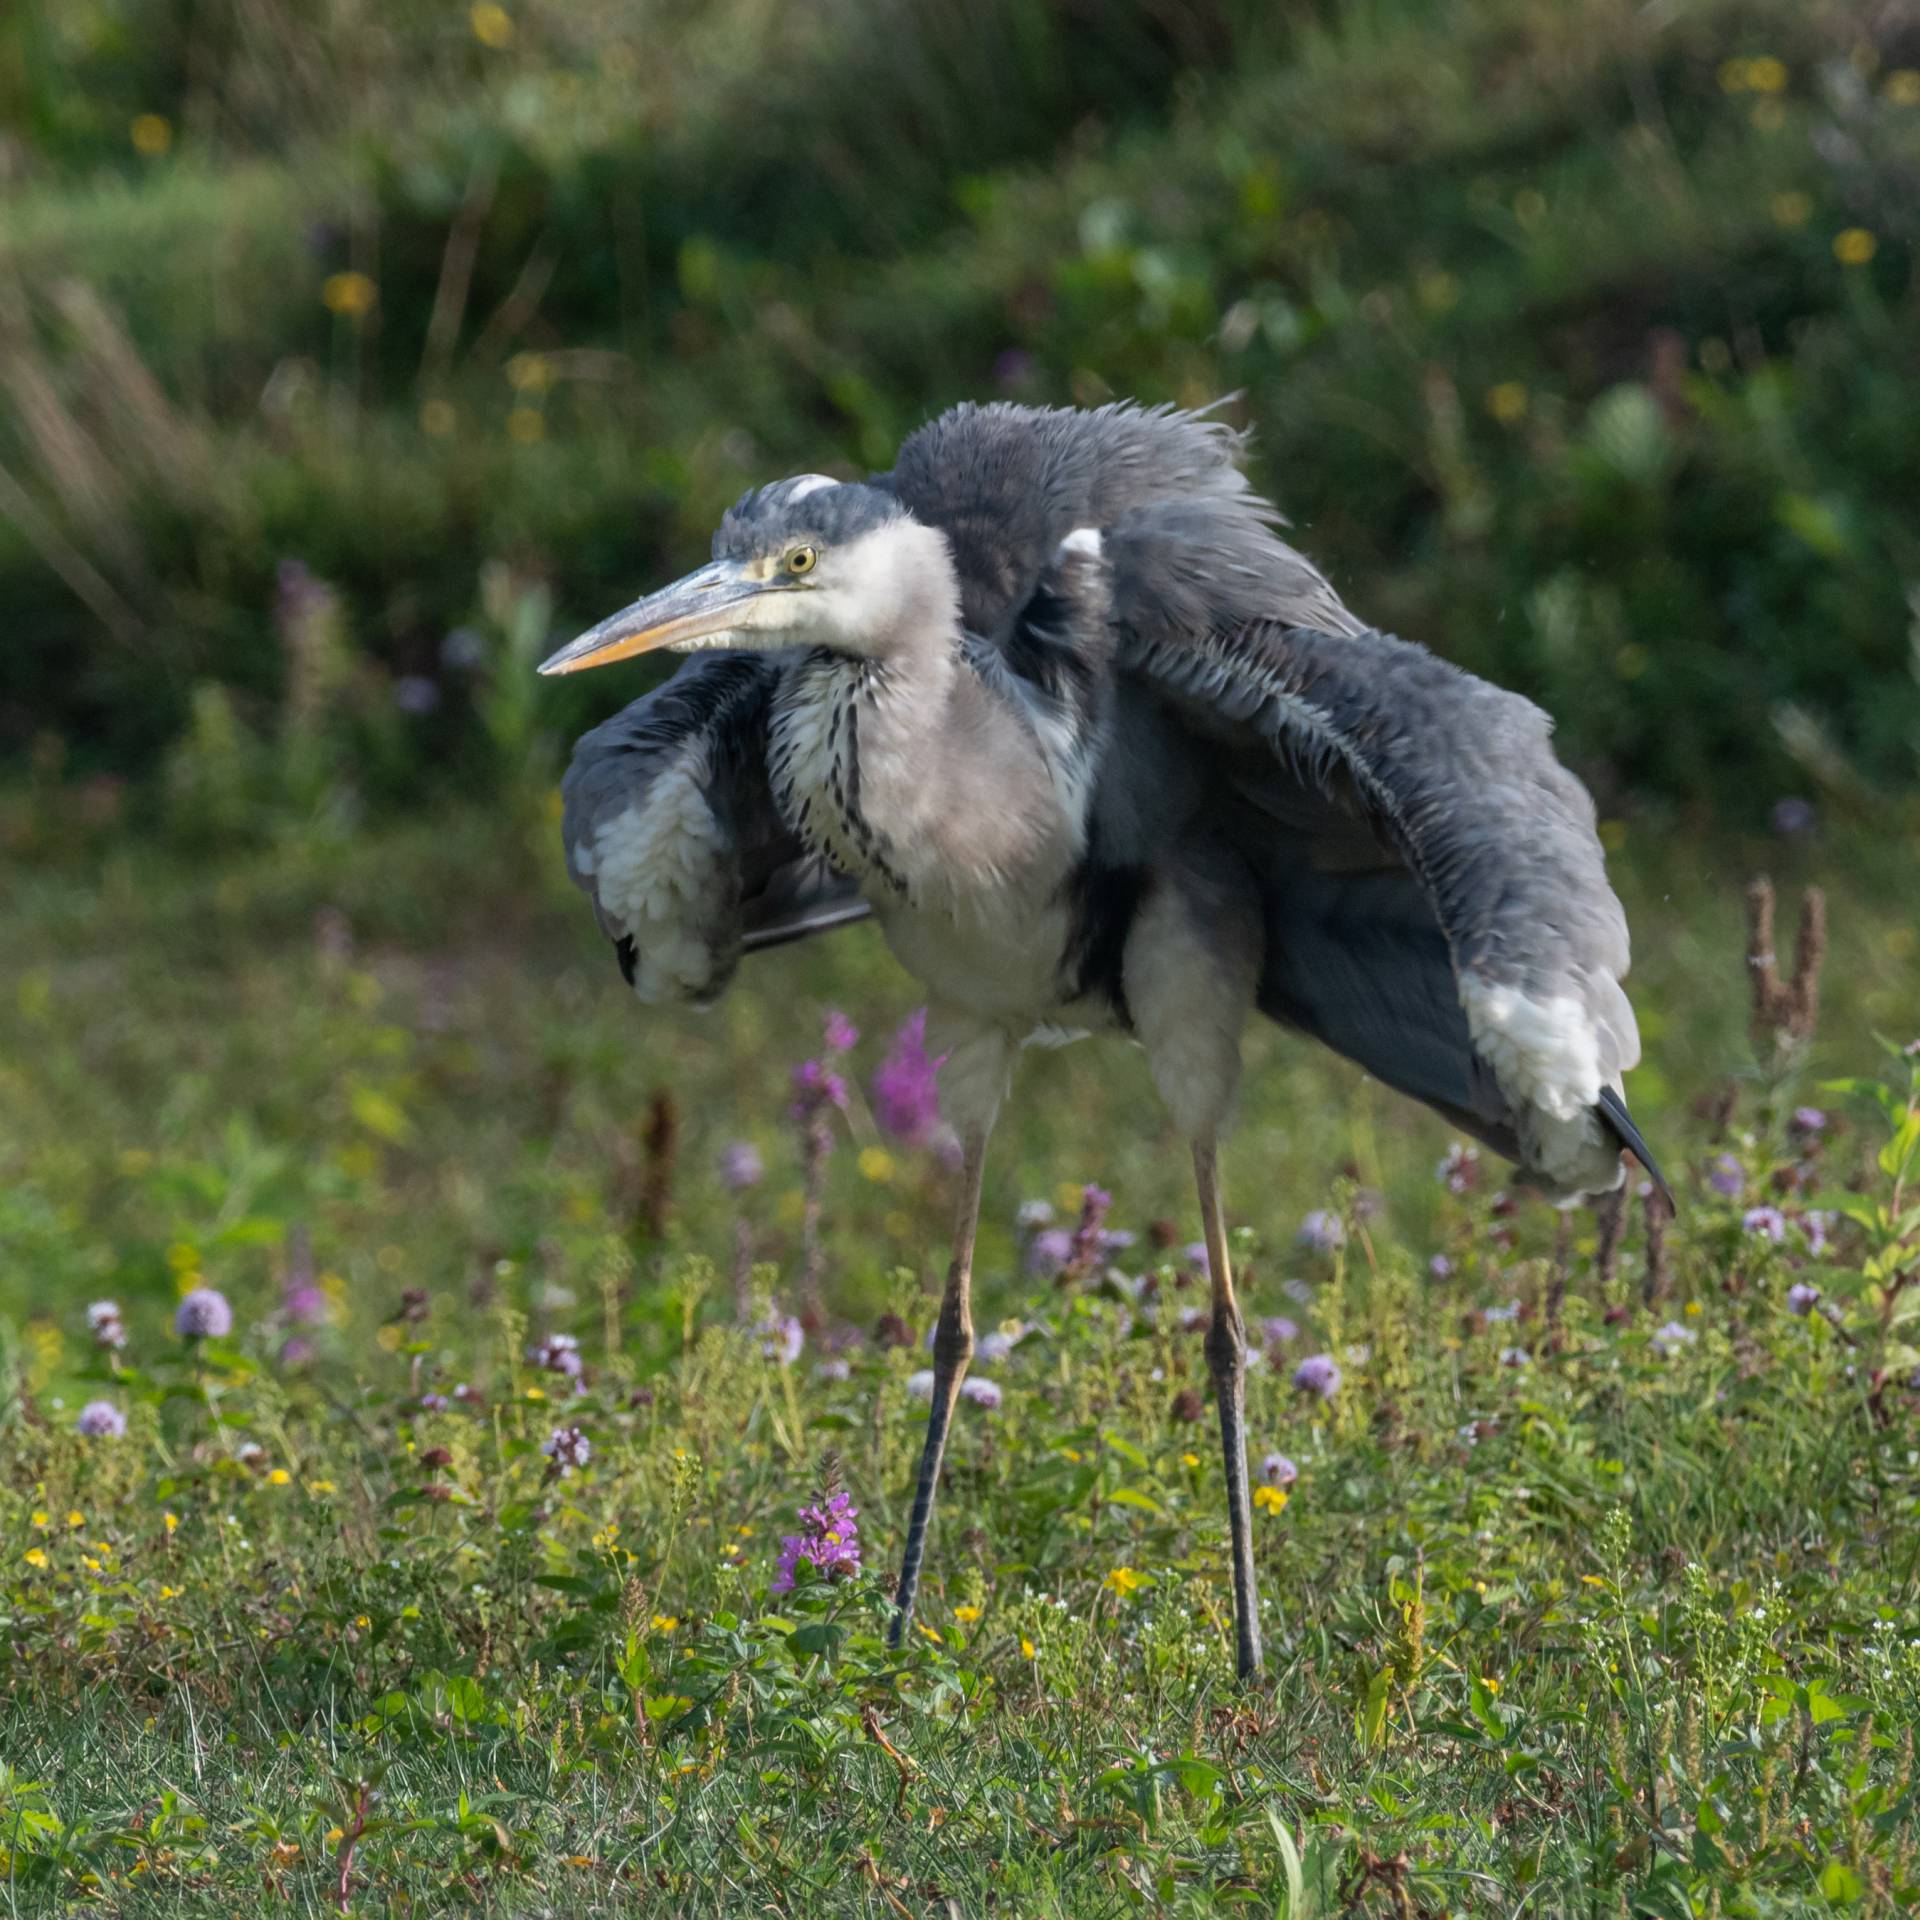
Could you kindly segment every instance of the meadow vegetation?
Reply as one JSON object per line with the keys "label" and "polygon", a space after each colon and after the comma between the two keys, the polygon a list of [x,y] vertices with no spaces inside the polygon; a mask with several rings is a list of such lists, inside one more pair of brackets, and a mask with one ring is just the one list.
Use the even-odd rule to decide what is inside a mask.
{"label": "meadow vegetation", "polygon": [[[0,20],[0,1221],[0,1911],[790,1914],[1892,1914],[1920,1908],[1920,1198],[1920,951],[1911,910],[1920,672],[1913,599],[1920,38],[1905,14],[1819,0],[1371,0],[1361,5],[774,4],[31,1]],[[908,1650],[884,1648],[952,1190],[904,983],[869,929],[757,959],[709,1016],[636,1011],[559,864],[554,784],[568,735],[644,678],[535,679],[553,641],[689,561],[740,488],[780,472],[886,464],[901,433],[955,398],[1209,400],[1230,391],[1266,484],[1361,610],[1545,701],[1590,783],[1632,926],[1646,1063],[1628,1084],[1681,1208],[1555,1215],[1377,1084],[1263,1027],[1224,1170],[1257,1362],[1248,1384],[1268,1675],[1233,1686],[1222,1483],[1196,1315],[1206,1293],[1187,1167],[1136,1054],[1112,1044],[1029,1057],[989,1166],[978,1275],[982,1332]],[[1759,866],[1780,882],[1780,993],[1749,960],[1741,884]],[[1786,950],[1812,885],[1827,916],[1798,979]]]}

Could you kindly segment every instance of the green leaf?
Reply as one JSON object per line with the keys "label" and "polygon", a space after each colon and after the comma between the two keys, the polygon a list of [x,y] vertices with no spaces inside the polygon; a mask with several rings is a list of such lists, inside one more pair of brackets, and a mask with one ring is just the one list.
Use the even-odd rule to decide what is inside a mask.
{"label": "green leaf", "polygon": [[1166,1518],[1165,1509],[1145,1493],[1133,1488],[1121,1488],[1112,1493],[1109,1498],[1111,1504],[1137,1508],[1160,1518]]}
{"label": "green leaf", "polygon": [[1275,1803],[1269,1801],[1265,1809],[1267,1821],[1274,1838],[1281,1860],[1286,1889],[1283,1901],[1276,1913],[1276,1920],[1300,1920],[1305,1911],[1305,1893],[1301,1859],[1293,1838]]}

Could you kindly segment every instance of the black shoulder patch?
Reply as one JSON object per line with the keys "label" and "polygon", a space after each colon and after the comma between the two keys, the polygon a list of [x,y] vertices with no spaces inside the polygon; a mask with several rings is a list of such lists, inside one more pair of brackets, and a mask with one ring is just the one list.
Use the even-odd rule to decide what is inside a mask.
{"label": "black shoulder patch", "polygon": [[615,942],[615,952],[620,971],[626,984],[630,987],[634,984],[637,964],[637,944],[632,936],[623,936]]}

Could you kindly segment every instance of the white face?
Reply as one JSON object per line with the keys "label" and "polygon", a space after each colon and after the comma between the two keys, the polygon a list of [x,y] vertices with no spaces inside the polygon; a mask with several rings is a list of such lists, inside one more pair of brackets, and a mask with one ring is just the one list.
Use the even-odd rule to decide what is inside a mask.
{"label": "white face", "polygon": [[949,645],[959,630],[959,594],[951,553],[944,536],[904,515],[842,540],[809,530],[803,501],[811,492],[834,483],[816,475],[787,486],[787,535],[772,534],[752,554],[722,557],[597,625],[544,663],[541,672],[566,673],[664,648],[686,653],[717,648],[768,650],[820,647],[877,659],[919,645]]}

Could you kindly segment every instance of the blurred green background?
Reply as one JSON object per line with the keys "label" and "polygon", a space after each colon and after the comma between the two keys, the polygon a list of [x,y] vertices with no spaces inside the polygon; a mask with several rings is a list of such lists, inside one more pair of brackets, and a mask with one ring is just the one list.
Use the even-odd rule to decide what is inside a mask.
{"label": "blurred green background", "polygon": [[0,848],[34,858],[128,828],[223,846],[553,779],[561,738],[639,682],[532,689],[523,670],[551,640],[687,564],[742,487],[791,470],[882,467],[910,428],[957,398],[1215,400],[1256,430],[1258,476],[1362,612],[1546,703],[1610,822],[1752,830],[1885,815],[1920,771],[1920,317],[1911,244],[1920,209],[1920,11],[1815,0],[866,0],[514,0],[25,0],[0,21],[0,741],[8,769]]}

